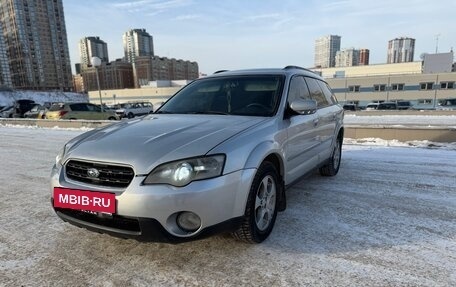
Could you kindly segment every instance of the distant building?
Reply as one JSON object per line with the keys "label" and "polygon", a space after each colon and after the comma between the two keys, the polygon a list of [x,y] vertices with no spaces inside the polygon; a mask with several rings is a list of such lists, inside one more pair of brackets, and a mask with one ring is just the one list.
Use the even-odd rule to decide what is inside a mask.
{"label": "distant building", "polygon": [[189,61],[166,58],[167,57],[149,56],[143,56],[135,58],[135,79],[136,87],[147,85],[150,81],[167,80],[192,80],[199,77],[199,72],[198,63]]}
{"label": "distant building", "polygon": [[[8,60],[7,53],[3,36],[3,33],[0,33],[0,88],[12,88],[11,76],[10,71],[9,62]],[[0,23],[0,32],[2,31],[1,24],[1,20]]]}
{"label": "distant building", "polygon": [[124,33],[123,38],[123,44],[124,48],[125,60],[131,63],[135,63],[135,58],[141,56],[154,56],[153,37],[144,29],[133,29]]}
{"label": "distant building", "polygon": [[356,49],[352,48],[348,49],[344,49],[336,52],[335,61],[335,67],[343,67],[354,66],[358,66],[360,57],[360,51]]}
{"label": "distant building", "polygon": [[368,49],[360,49],[359,52],[359,65],[369,65],[369,60],[370,50]]}
{"label": "distant building", "polygon": [[336,35],[329,35],[322,37],[318,38],[315,42],[315,67],[327,68],[330,67],[335,67],[335,60],[336,52],[340,50],[341,42],[341,37]]}
{"label": "distant building", "polygon": [[0,64],[2,71],[2,78],[6,75],[3,71],[9,64],[9,72],[12,86],[17,89],[46,90],[72,90],[72,83],[71,66],[70,61],[62,0],[47,0],[35,1],[13,0],[0,0],[0,25],[2,37],[2,42],[0,50],[5,49],[8,59],[8,65],[5,65],[4,54],[0,53]]}
{"label": "distant building", "polygon": [[452,72],[451,69],[453,62],[453,52],[448,53],[430,54],[425,54],[422,61],[388,64],[380,64],[360,66],[328,68],[322,69],[311,69],[320,73],[330,85],[337,98],[340,102],[351,103],[355,103],[361,106],[365,106],[370,102],[397,101],[409,101],[417,108],[434,108],[438,105],[439,101],[450,98],[455,98],[456,93],[456,72]]}
{"label": "distant building", "polygon": [[107,43],[102,40],[98,37],[86,37],[79,40],[80,62],[83,65],[91,65],[91,58],[96,57],[100,58],[102,62],[109,62],[108,51]]}
{"label": "distant building", "polygon": [[403,38],[397,38],[389,41],[388,46],[387,63],[389,64],[394,63],[413,62],[414,60],[415,39],[411,38],[401,37]]}
{"label": "distant building", "polygon": [[[100,89],[103,90],[119,89],[132,88],[134,87],[133,71],[132,64],[121,60],[117,60],[109,63],[102,62],[101,66],[98,67],[99,71],[99,75]],[[80,74],[74,76],[73,81],[76,92],[85,92],[98,90],[96,79],[96,68],[91,66],[82,66]]]}

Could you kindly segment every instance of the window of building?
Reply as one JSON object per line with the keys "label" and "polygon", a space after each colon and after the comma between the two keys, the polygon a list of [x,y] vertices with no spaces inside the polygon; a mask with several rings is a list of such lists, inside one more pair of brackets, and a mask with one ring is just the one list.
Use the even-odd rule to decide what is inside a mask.
{"label": "window of building", "polygon": [[404,84],[402,83],[398,84],[392,84],[391,86],[391,90],[394,91],[403,91],[404,89]]}
{"label": "window of building", "polygon": [[355,85],[353,86],[348,86],[349,93],[350,92],[360,92],[360,87],[359,85]]}
{"label": "window of building", "polygon": [[454,83],[456,82],[440,82],[440,88],[443,89],[454,89]]}
{"label": "window of building", "polygon": [[433,82],[428,82],[424,83],[420,83],[420,90],[432,90],[433,88]]}
{"label": "window of building", "polygon": [[386,85],[384,84],[376,84],[378,85],[374,85],[374,91],[378,92],[385,91],[386,89]]}

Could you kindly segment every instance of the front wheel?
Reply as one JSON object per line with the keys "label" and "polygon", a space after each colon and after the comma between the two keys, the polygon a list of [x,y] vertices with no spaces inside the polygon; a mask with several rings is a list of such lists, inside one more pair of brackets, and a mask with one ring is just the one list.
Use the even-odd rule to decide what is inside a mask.
{"label": "front wheel", "polygon": [[328,163],[321,167],[319,171],[322,176],[335,176],[338,172],[340,166],[341,158],[342,144],[342,140],[339,138],[337,138],[330,158]]}
{"label": "front wheel", "polygon": [[263,162],[260,166],[254,178],[249,194],[246,206],[245,216],[239,229],[233,233],[233,237],[249,243],[260,243],[266,239],[272,231],[277,215],[277,200],[281,188],[278,171],[273,164],[269,162]]}

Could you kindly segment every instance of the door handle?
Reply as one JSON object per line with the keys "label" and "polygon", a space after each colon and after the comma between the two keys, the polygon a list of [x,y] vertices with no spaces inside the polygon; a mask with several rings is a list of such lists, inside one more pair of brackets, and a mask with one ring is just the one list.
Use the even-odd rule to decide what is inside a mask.
{"label": "door handle", "polygon": [[314,119],[313,122],[314,126],[317,126],[319,122],[319,119]]}

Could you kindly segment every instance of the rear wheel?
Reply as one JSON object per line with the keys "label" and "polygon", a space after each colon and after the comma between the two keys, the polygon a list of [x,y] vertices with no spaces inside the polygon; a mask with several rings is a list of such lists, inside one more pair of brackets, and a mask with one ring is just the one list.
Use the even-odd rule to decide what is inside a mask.
{"label": "rear wheel", "polygon": [[341,158],[342,144],[342,140],[341,138],[337,138],[336,142],[333,149],[331,156],[328,163],[322,167],[321,167],[319,171],[322,176],[335,176],[338,172],[340,166]]}
{"label": "rear wheel", "polygon": [[233,233],[233,237],[249,243],[259,243],[263,241],[268,237],[272,230],[277,216],[277,199],[281,189],[279,177],[277,170],[273,164],[269,162],[263,162],[259,168],[256,174],[249,192],[244,219],[239,229]]}
{"label": "rear wheel", "polygon": [[127,117],[130,119],[135,117],[135,115],[131,112],[127,114]]}
{"label": "rear wheel", "polygon": [[111,116],[111,117],[108,118],[108,120],[116,120],[116,118]]}

